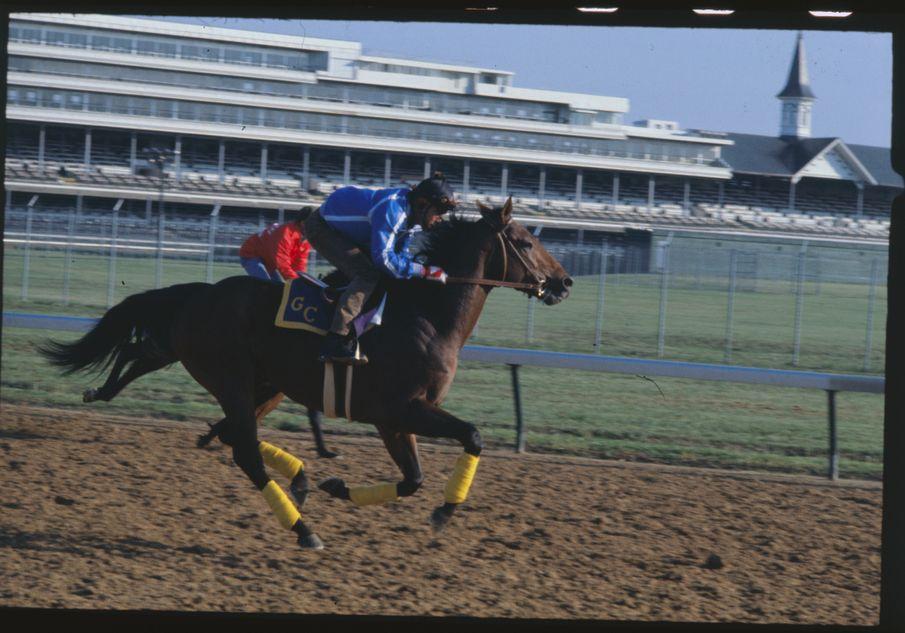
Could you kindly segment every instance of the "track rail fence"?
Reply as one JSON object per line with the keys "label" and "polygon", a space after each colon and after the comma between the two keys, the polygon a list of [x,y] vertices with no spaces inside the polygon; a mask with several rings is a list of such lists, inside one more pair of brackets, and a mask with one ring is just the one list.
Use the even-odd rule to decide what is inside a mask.
{"label": "track rail fence", "polygon": [[[507,365],[511,373],[516,427],[515,450],[524,453],[526,427],[522,406],[519,371],[522,366],[527,366],[702,380],[756,384],[808,389],[820,389],[826,392],[828,407],[828,458],[827,477],[833,481],[839,478],[839,457],[836,412],[836,394],[843,391],[882,394],[885,389],[885,377],[732,366],[727,365],[630,358],[590,354],[566,353],[497,347],[466,345],[460,353],[460,360]],[[3,312],[3,327],[33,328],[82,332],[89,330],[98,319],[94,318]]]}
{"label": "track rail fence", "polygon": [[[638,336],[637,327],[618,326],[626,298],[656,296],[656,303],[645,309],[657,318],[643,327],[654,338],[657,358],[668,358],[677,341],[686,341],[697,324],[689,315],[701,301],[710,305],[713,324],[725,320],[725,327],[708,332],[707,337],[724,349],[723,363],[747,356],[749,363],[778,366],[780,354],[790,359],[792,366],[812,365],[815,357],[833,358],[822,370],[843,363],[849,371],[854,357],[865,373],[884,364],[884,351],[875,348],[875,323],[882,323],[888,301],[884,274],[889,252],[875,244],[827,245],[816,238],[737,241],[726,234],[690,237],[678,229],[647,243],[629,243],[611,235],[613,242],[585,243],[582,228],[573,239],[567,236],[577,221],[525,216],[525,223],[545,222],[534,230],[546,248],[575,277],[585,277],[589,282],[584,291],[587,323],[595,323],[593,352],[600,353],[612,340]],[[107,291],[97,302],[111,308],[127,283],[132,287],[160,287],[168,283],[198,280],[215,281],[229,264],[239,275],[238,252],[245,238],[272,222],[285,220],[287,209],[261,209],[234,217],[221,217],[219,204],[207,215],[190,215],[175,204],[165,213],[153,212],[151,202],[143,212],[119,199],[110,210],[97,208],[39,207],[36,194],[25,207],[8,205],[4,226],[7,295],[16,294],[22,302],[57,299],[66,306],[73,297]],[[535,316],[536,302],[528,302],[523,341],[530,346],[544,343],[543,319]],[[826,318],[828,304],[844,318],[833,321]],[[314,272],[318,257],[312,252],[308,270]],[[754,360],[751,355],[772,356],[770,360]],[[788,345],[781,351],[773,345],[776,340]],[[62,280],[54,273],[56,265],[63,269]],[[33,308],[23,305],[16,308],[27,312]]]}

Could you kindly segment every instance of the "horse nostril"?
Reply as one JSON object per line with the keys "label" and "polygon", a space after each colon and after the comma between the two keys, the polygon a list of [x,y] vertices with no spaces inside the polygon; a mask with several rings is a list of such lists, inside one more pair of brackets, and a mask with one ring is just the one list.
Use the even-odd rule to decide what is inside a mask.
{"label": "horse nostril", "polygon": [[562,281],[563,286],[566,288],[571,288],[573,284],[573,280],[569,277],[565,277]]}

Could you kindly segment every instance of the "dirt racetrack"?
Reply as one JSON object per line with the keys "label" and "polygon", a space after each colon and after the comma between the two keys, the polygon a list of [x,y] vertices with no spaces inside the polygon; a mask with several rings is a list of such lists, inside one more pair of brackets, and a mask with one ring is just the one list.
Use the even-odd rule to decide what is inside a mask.
{"label": "dirt racetrack", "polygon": [[[327,545],[323,552],[298,551],[293,535],[280,529],[261,496],[232,462],[230,451],[217,442],[208,450],[193,448],[200,426],[178,423],[131,424],[88,407],[79,412],[3,405],[0,427],[0,577],[0,606],[411,615],[463,614],[492,617],[824,623],[876,625],[879,605],[881,489],[864,481],[832,485],[813,479],[639,465],[554,456],[485,452],[470,497],[445,532],[435,536],[426,523],[459,451],[449,446],[421,446],[426,483],[415,497],[381,507],[358,508],[313,491],[303,511]],[[314,459],[309,434],[262,430],[260,436],[302,458],[313,481],[336,474],[352,485],[398,480],[399,475],[378,439],[328,437],[328,443],[343,454],[343,460]]]}

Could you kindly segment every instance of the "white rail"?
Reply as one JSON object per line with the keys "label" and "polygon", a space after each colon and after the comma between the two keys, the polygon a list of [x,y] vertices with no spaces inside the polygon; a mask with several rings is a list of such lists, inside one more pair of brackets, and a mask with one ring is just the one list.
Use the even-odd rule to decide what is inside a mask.
{"label": "white rail", "polygon": [[884,377],[787,370],[673,361],[639,359],[611,356],[478,346],[465,346],[459,358],[465,360],[519,366],[523,365],[652,376],[760,384],[811,389],[876,393],[884,393],[885,381]]}

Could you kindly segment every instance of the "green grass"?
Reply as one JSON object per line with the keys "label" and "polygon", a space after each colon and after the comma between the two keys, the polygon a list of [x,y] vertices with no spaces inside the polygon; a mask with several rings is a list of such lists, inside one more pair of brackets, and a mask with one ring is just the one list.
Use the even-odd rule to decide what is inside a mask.
{"label": "green grass", "polygon": [[[672,463],[824,474],[827,465],[826,395],[819,391],[657,378],[663,397],[654,384],[639,377],[525,367],[521,372],[528,450]],[[558,306],[535,308],[533,341],[526,341],[528,301],[515,291],[497,290],[491,296],[472,343],[592,353],[599,288],[597,277],[577,278],[571,299]],[[804,303],[800,369],[860,373],[863,360],[867,286],[822,283],[819,294],[809,286]],[[63,263],[60,254],[32,252],[29,296],[21,300],[22,252],[7,249],[4,270],[4,310],[98,316],[106,309],[108,264],[104,257],[77,255],[72,265],[69,305],[60,304]],[[784,282],[759,282],[759,293],[736,293],[733,364],[790,368],[795,297]],[[2,401],[83,409],[80,393],[103,381],[83,376],[61,377],[35,354],[33,344],[49,336],[71,341],[75,334],[5,328],[2,338]],[[669,295],[664,359],[723,363],[726,290],[695,287],[689,280],[674,279]],[[610,276],[606,290],[602,353],[621,356],[656,357],[659,296],[658,278],[651,276]],[[512,446],[515,431],[508,368],[463,362],[445,407],[458,416],[476,422],[490,446]],[[118,414],[213,421],[222,415],[212,398],[177,365],[141,379],[112,402],[92,404],[90,408]],[[882,463],[883,398],[878,395],[843,393],[837,396],[842,476],[880,478]],[[154,286],[155,260],[118,257],[115,300]],[[205,279],[205,261],[166,260],[163,284]],[[269,425],[307,431],[303,407],[286,402],[266,420]],[[872,363],[876,372],[882,369],[886,298],[882,288],[876,306]],[[328,419],[327,433],[372,433],[371,427]],[[214,279],[242,272],[238,265],[216,264]]]}
{"label": "green grass", "polygon": [[[534,340],[527,341],[528,304],[524,296],[511,292],[492,292],[473,343],[523,347],[593,354],[600,278],[587,276],[576,279],[572,297],[554,308],[538,305],[534,311]],[[799,369],[859,373],[863,372],[868,294],[868,286],[822,283],[819,296],[808,283],[803,303]],[[735,297],[731,364],[792,369],[795,297],[782,282],[760,282],[761,292],[737,292]],[[725,290],[695,289],[684,279],[675,279],[668,293],[663,359],[724,363],[727,294]],[[653,276],[625,275],[618,284],[610,274],[605,293],[601,354],[654,358],[658,357],[659,288]],[[884,364],[884,327],[886,312],[886,296],[883,288],[875,303],[871,369],[880,373]]]}

